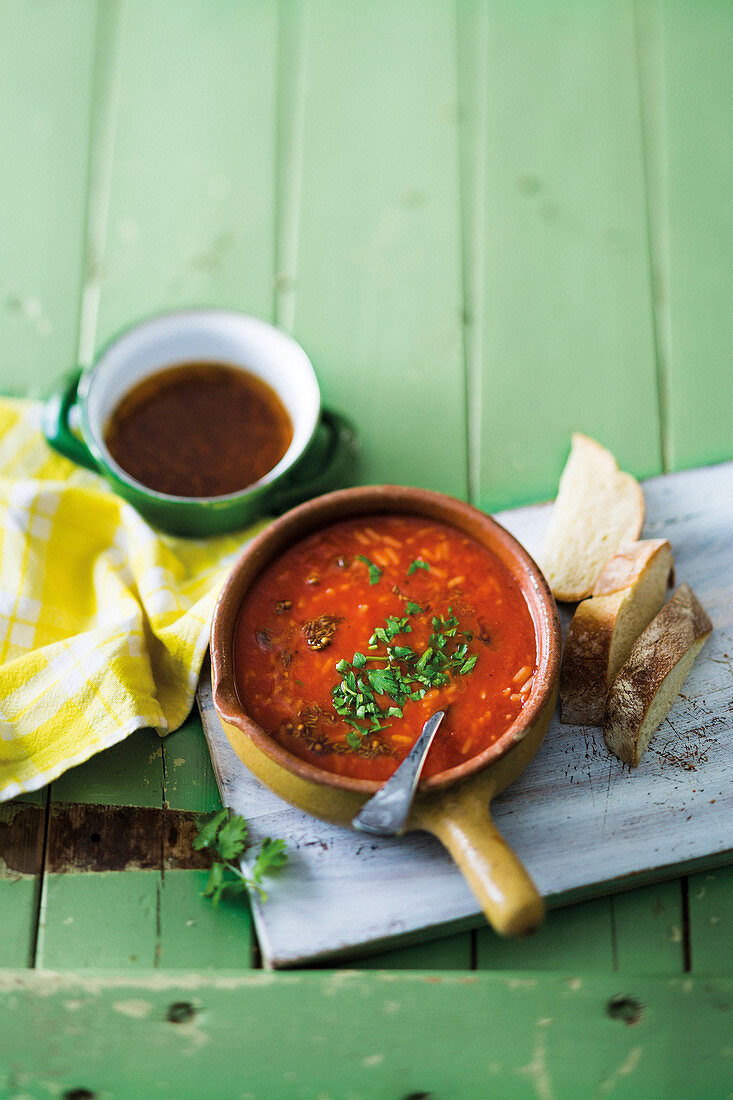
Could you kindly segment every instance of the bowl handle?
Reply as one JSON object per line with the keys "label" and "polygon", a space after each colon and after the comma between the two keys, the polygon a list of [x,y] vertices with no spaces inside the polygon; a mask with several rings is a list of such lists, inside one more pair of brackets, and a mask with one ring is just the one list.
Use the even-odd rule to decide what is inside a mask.
{"label": "bowl handle", "polygon": [[268,511],[281,513],[303,501],[349,484],[356,476],[359,453],[359,443],[353,427],[347,419],[335,411],[325,408],[321,412],[321,421],[311,446],[300,461],[282,481],[275,484],[267,498]]}
{"label": "bowl handle", "polygon": [[54,391],[47,399],[43,408],[42,427],[47,442],[57,451],[65,457],[78,464],[99,473],[99,467],[85,443],[72,429],[70,420],[77,403],[78,389],[82,374],[79,369],[65,376],[57,383]]}
{"label": "bowl handle", "polygon": [[490,815],[486,798],[472,792],[465,791],[459,795],[434,795],[413,809],[411,824],[436,836],[450,853],[472,890],[490,924],[502,936],[520,938],[530,935],[541,925],[544,915],[544,903],[526,869],[495,826]]}

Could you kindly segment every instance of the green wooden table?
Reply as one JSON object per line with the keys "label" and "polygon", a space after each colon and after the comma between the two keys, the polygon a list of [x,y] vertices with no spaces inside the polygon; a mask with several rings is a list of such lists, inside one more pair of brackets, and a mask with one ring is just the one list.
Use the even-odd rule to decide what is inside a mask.
{"label": "green wooden table", "polygon": [[[278,323],[303,343],[316,365],[327,403],[350,414],[364,441],[363,481],[431,486],[491,510],[552,496],[573,429],[601,439],[638,477],[732,458],[733,10],[725,2],[546,0],[58,0],[0,0],[0,388],[39,397],[69,365],[86,362],[114,331],[154,311],[194,304],[236,307]],[[229,902],[216,911],[200,894],[206,873],[189,847],[197,818],[219,804],[199,721],[193,717],[163,742],[146,730],[62,777],[50,788],[0,807],[0,1095],[11,1097],[436,1097],[724,1097],[733,1091],[733,1040],[730,1022],[733,868],[719,869],[555,911],[532,941],[507,944],[485,929],[357,961],[355,968],[274,974],[262,972],[246,906]]]}

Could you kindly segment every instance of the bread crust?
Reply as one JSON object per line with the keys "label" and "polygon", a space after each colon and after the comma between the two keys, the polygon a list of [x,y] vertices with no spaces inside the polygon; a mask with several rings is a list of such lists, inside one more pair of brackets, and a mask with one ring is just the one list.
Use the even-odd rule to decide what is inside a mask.
{"label": "bread crust", "polygon": [[566,639],[561,666],[560,696],[561,720],[564,724],[602,725],[608,687],[607,674],[612,639],[619,608],[624,598],[623,593],[616,593],[608,597],[590,598],[580,603],[571,622]]}
{"label": "bread crust", "polygon": [[561,722],[569,724],[602,725],[607,693],[611,682],[628,655],[636,637],[658,612],[664,601],[668,580],[673,568],[671,546],[667,540],[643,540],[623,545],[604,568],[594,588],[592,596],[579,604],[569,627],[562,659],[560,688]]}
{"label": "bread crust", "polygon": [[713,628],[712,622],[688,584],[682,584],[636,641],[627,660],[616,677],[609,692],[604,719],[604,737],[609,748],[621,761],[637,767],[654,733],[671,709],[686,674]]}
{"label": "bread crust", "polygon": [[607,562],[593,589],[593,596],[607,595],[625,589],[634,584],[644,569],[650,566],[657,555],[668,552],[669,558],[668,583],[672,584],[673,562],[669,540],[659,539],[645,539],[622,544],[615,555]]}

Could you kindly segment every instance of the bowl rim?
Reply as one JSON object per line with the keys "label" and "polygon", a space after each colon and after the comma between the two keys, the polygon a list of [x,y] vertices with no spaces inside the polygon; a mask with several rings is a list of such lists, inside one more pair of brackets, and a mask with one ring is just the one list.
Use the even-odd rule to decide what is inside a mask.
{"label": "bowl rim", "polygon": [[230,570],[218,596],[212,619],[210,643],[214,705],[221,719],[246,735],[270,760],[301,778],[324,787],[370,795],[382,786],[384,781],[359,779],[331,773],[297,757],[278,744],[246,713],[236,690],[233,648],[234,627],[244,595],[267,566],[289,547],[314,532],[341,520],[380,514],[417,515],[442,522],[476,539],[499,556],[518,582],[534,623],[537,652],[537,669],[529,698],[518,717],[492,745],[455,767],[420,780],[420,793],[446,788],[482,771],[503,757],[529,733],[554,692],[559,678],[561,649],[559,620],[555,603],[547,582],[536,563],[520,542],[488,514],[456,498],[430,490],[385,484],[343,489],[309,500],[279,517],[246,546]]}
{"label": "bowl rim", "polygon": [[[286,330],[258,316],[238,310],[212,306],[194,306],[156,312],[124,326],[106,340],[90,363],[81,371],[77,392],[79,428],[86,444],[97,463],[127,489],[158,504],[185,506],[191,511],[212,506],[220,509],[232,504],[237,505],[266,491],[291,471],[306,453],[318,429],[322,408],[322,394],[313,363],[302,345]],[[93,420],[89,412],[89,403],[93,390],[98,388],[110,361],[126,345],[161,330],[206,322],[228,324],[250,330],[259,339],[272,339],[279,343],[285,354],[295,357],[308,380],[313,402],[304,432],[297,444],[294,425],[294,437],[280,460],[261,477],[240,489],[223,494],[200,496],[167,493],[153,488],[138,480],[114,459],[104,440],[104,423]],[[261,379],[259,371],[251,364],[245,368]],[[165,364],[150,371],[150,377],[166,369]],[[278,398],[282,399],[282,392],[273,387]],[[182,365],[184,361],[177,360],[170,365]]]}

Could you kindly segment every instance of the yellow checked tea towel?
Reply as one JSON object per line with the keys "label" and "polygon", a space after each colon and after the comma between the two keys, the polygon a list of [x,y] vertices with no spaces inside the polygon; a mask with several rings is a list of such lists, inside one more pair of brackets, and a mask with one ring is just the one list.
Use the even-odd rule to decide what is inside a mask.
{"label": "yellow checked tea towel", "polygon": [[177,538],[156,532],[97,475],[79,468],[50,450],[41,432],[41,406],[36,402],[0,399],[0,801],[42,787],[69,768],[125,738],[137,728],[149,726],[164,734],[177,728],[189,713],[208,640],[210,620],[219,587],[242,546],[263,524],[243,532],[202,540]]}

